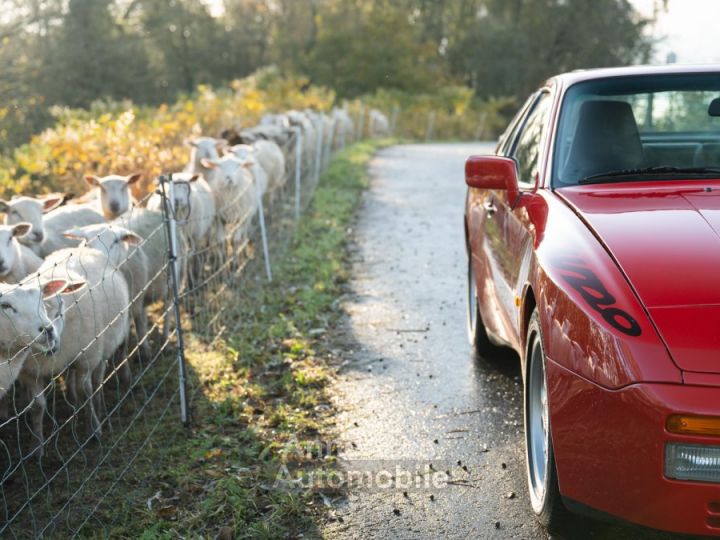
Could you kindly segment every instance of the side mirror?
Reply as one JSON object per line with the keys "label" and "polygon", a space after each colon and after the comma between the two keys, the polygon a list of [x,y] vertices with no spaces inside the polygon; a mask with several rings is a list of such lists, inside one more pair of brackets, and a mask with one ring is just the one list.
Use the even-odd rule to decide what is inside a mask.
{"label": "side mirror", "polygon": [[503,190],[507,191],[509,204],[513,206],[519,195],[519,190],[516,163],[513,159],[496,156],[472,156],[466,161],[465,168],[465,177],[466,183],[469,187],[490,190]]}

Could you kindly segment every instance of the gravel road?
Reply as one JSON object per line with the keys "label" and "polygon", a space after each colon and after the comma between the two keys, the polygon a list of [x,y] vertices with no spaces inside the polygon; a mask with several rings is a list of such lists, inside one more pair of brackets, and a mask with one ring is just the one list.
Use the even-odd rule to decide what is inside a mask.
{"label": "gravel road", "polygon": [[[547,534],[536,525],[526,497],[522,426],[522,390],[517,357],[510,351],[487,361],[473,358],[466,336],[464,295],[466,259],[461,230],[464,195],[463,165],[467,155],[492,151],[492,145],[484,144],[394,146],[379,153],[371,164],[371,188],[365,193],[354,232],[354,270],[346,303],[347,319],[337,341],[345,359],[335,390],[343,467],[349,473],[364,473],[362,485],[352,484],[348,497],[332,501],[329,520],[321,526],[325,538],[547,538]],[[565,538],[665,538],[584,520]]]}

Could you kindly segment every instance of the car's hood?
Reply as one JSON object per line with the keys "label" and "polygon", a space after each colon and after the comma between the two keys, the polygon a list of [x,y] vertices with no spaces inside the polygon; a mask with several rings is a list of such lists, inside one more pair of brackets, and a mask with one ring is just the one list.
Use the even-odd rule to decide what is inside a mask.
{"label": "car's hood", "polygon": [[557,191],[589,226],[615,259],[643,303],[678,366],[683,370],[720,374],[720,181],[695,181],[681,182],[639,182],[610,185],[593,185],[562,188]]}

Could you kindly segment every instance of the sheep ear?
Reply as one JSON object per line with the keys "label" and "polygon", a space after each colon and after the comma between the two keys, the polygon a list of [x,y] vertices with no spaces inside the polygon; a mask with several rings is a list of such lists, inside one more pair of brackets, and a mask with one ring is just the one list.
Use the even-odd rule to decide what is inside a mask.
{"label": "sheep ear", "polygon": [[245,161],[241,162],[241,166],[247,169],[253,168],[254,162],[253,160],[243,160]]}
{"label": "sheep ear", "polygon": [[87,235],[80,229],[75,228],[64,232],[63,231],[62,236],[71,239],[78,240],[82,240],[87,239]]}
{"label": "sheep ear", "polygon": [[186,139],[185,138],[184,143],[186,146],[196,148],[198,145],[197,141],[196,141],[192,139]]}
{"label": "sheep ear", "polygon": [[138,173],[134,173],[126,178],[128,184],[133,184],[140,180],[142,178],[142,174]]}
{"label": "sheep ear", "polygon": [[12,237],[21,237],[27,234],[31,230],[32,226],[30,223],[22,222],[17,224],[12,227]]}
{"label": "sheep ear", "polygon": [[209,169],[214,169],[218,167],[218,164],[208,159],[203,158],[201,161],[201,165],[206,168]]}
{"label": "sheep ear", "polygon": [[140,236],[135,233],[132,232],[128,232],[122,236],[121,239],[122,241],[127,243],[130,245],[136,245],[140,244],[143,240]]}
{"label": "sheep ear", "polygon": [[10,204],[7,201],[0,199],[0,212],[5,212],[5,213],[9,212],[10,208]]}
{"label": "sheep ear", "polygon": [[51,197],[43,200],[43,213],[47,213],[56,208],[60,206],[66,200],[65,195],[58,197]]}
{"label": "sheep ear", "polygon": [[57,294],[65,290],[65,288],[70,284],[65,280],[51,280],[42,285],[42,290],[43,298],[48,298]]}
{"label": "sheep ear", "polygon": [[194,174],[190,177],[189,182],[191,182],[191,183],[196,181],[202,176],[199,174]]}
{"label": "sheep ear", "polygon": [[74,292],[86,285],[86,281],[79,281],[75,282],[71,282],[67,283],[65,287],[62,289],[61,293],[66,294]]}
{"label": "sheep ear", "polygon": [[88,184],[93,187],[101,187],[100,179],[96,176],[91,175],[87,175],[86,174],[85,179]]}

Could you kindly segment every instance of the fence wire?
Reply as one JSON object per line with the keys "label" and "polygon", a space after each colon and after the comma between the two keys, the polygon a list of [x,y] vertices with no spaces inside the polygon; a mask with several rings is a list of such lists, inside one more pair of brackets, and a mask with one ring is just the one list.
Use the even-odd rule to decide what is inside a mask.
{"label": "fence wire", "polygon": [[[224,156],[218,168],[205,170],[199,180],[192,172],[158,177],[158,188],[116,218],[89,223],[74,222],[65,249],[37,257],[30,247],[19,244],[22,235],[10,225],[0,227],[17,256],[39,266],[17,283],[0,283],[0,538],[108,536],[112,527],[96,517],[98,509],[109,504],[122,506],[122,487],[131,468],[147,447],[168,444],[152,436],[170,414],[181,423],[192,422],[193,401],[200,398],[202,384],[189,386],[184,344],[189,340],[209,348],[216,346],[230,330],[227,325],[237,307],[238,293],[249,280],[272,280],[272,263],[282,256],[281,252],[334,152],[355,140],[362,131],[345,112],[331,114],[306,114],[307,123],[288,128],[289,137],[279,142],[282,160],[275,178],[265,178],[258,146],[254,150],[254,160]],[[0,267],[10,263],[0,250]],[[101,199],[109,192],[98,188]]]}

